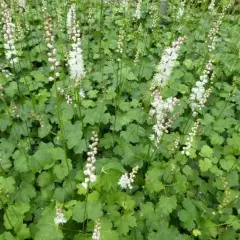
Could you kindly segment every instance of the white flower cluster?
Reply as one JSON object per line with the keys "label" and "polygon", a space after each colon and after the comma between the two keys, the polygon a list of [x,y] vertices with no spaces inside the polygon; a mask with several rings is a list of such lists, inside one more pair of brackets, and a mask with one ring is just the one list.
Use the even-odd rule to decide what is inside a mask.
{"label": "white flower cluster", "polygon": [[82,54],[81,43],[80,32],[78,28],[78,25],[76,21],[76,12],[75,14],[76,7],[74,3],[70,8],[68,13],[67,22],[68,31],[69,37],[72,42],[71,47],[71,49],[69,53],[68,64],[69,65],[70,77],[71,79],[80,80],[85,76],[84,65],[83,57]]}
{"label": "white flower cluster", "polygon": [[118,40],[117,45],[117,49],[116,51],[121,54],[123,53],[124,41],[125,32],[123,28],[121,28],[119,32]]}
{"label": "white flower cluster", "polygon": [[52,19],[53,18],[49,17],[45,19],[44,24],[45,35],[45,39],[48,49],[48,54],[47,52],[48,57],[48,61],[50,64],[50,69],[53,73],[52,76],[49,77],[49,81],[54,81],[54,77],[57,78],[61,75],[60,74],[57,70],[57,68],[60,64],[60,62],[56,60],[57,50],[54,46],[54,37],[52,33],[53,30]]}
{"label": "white flower cluster", "polygon": [[92,240],[100,240],[101,238],[100,239],[101,235],[100,233],[101,227],[101,225],[100,220],[97,220],[95,224],[93,233],[92,238]]}
{"label": "white flower cluster", "polygon": [[67,220],[64,215],[61,208],[59,207],[57,207],[56,212],[56,217],[54,219],[54,223],[57,225],[62,224],[67,222]]}
{"label": "white flower cluster", "polygon": [[184,12],[185,12],[185,8],[186,0],[182,1],[181,2],[181,6],[178,11],[177,16],[177,20],[180,21],[183,16]]}
{"label": "white flower cluster", "polygon": [[159,87],[161,88],[165,86],[172,72],[174,65],[175,62],[178,56],[181,44],[186,40],[186,37],[180,37],[178,40],[173,42],[172,46],[166,49],[165,50],[162,57],[160,62],[158,66],[157,67],[156,73],[154,76],[152,85],[154,88]]}
{"label": "white flower cluster", "polygon": [[69,38],[70,39],[71,39],[73,32],[74,30],[75,32],[76,24],[76,4],[72,4],[69,9],[67,15],[67,31]]}
{"label": "white flower cluster", "polygon": [[156,147],[160,142],[160,140],[164,132],[168,132],[167,130],[171,124],[171,119],[167,116],[173,112],[174,106],[178,103],[178,99],[170,97],[164,101],[161,95],[160,89],[167,85],[168,80],[171,74],[180,49],[181,44],[185,41],[186,37],[180,37],[177,41],[173,42],[172,46],[166,49],[164,52],[160,62],[157,68],[156,74],[154,76],[151,89],[153,99],[151,104],[150,117],[154,117],[156,119],[156,123],[153,127],[154,134],[150,136],[150,140],[155,141]]}
{"label": "white flower cluster", "polygon": [[67,104],[72,104],[73,101],[71,96],[70,95],[66,95],[65,97]]}
{"label": "white flower cluster", "polygon": [[42,3],[42,7],[41,8],[43,16],[46,17],[47,13],[47,8],[48,10],[47,5],[47,0],[42,0],[41,3]]}
{"label": "white flower cluster", "polygon": [[63,31],[63,9],[61,4],[60,4],[56,6],[56,16],[57,22],[56,20],[55,27],[58,28],[62,33]]}
{"label": "white flower cluster", "polygon": [[141,8],[142,0],[138,0],[136,10],[134,14],[134,18],[138,19],[138,21],[141,17]]}
{"label": "white flower cluster", "polygon": [[128,10],[129,0],[122,0],[122,7],[123,11],[127,11]]}
{"label": "white flower cluster", "polygon": [[234,5],[235,1],[236,0],[229,0],[227,4],[224,6],[223,11],[225,14],[226,12],[227,11]]}
{"label": "white flower cluster", "polygon": [[207,63],[202,76],[200,76],[200,80],[197,81],[191,91],[190,98],[190,105],[194,117],[197,116],[198,111],[200,111],[204,106],[211,92],[211,89],[207,90],[205,89],[205,85],[209,82],[209,78],[211,80],[210,76],[213,69],[213,61],[211,58],[208,63]]}
{"label": "white flower cluster", "polygon": [[3,34],[4,46],[6,58],[12,64],[17,63],[18,61],[17,52],[15,44],[15,25],[12,21],[12,19],[9,8],[8,7],[4,1],[1,1],[1,6],[3,10],[2,18],[3,28]]}
{"label": "white flower cluster", "polygon": [[215,4],[215,0],[211,0],[211,2],[208,8],[210,10],[214,10]]}
{"label": "white flower cluster", "polygon": [[174,152],[178,147],[180,143],[180,138],[178,135],[175,140],[170,146],[168,149],[168,152]]}
{"label": "white flower cluster", "polygon": [[79,92],[79,94],[82,99],[85,98],[85,91],[82,89],[80,89]]}
{"label": "white flower cluster", "polygon": [[77,40],[75,43],[72,43],[71,50],[69,54],[68,64],[69,66],[70,71],[70,75],[71,79],[82,79],[85,75],[83,58],[82,53],[81,46],[80,33],[78,30],[76,34]]}
{"label": "white flower cluster", "polygon": [[24,37],[25,39],[24,32],[24,31],[21,25],[21,18],[18,14],[16,17],[15,15],[15,24],[16,22],[15,27],[15,40],[18,41],[23,41]]}
{"label": "white flower cluster", "polygon": [[149,13],[152,20],[152,26],[151,24],[152,32],[154,28],[155,28],[157,24],[157,22],[159,18],[158,4],[157,3],[153,1],[150,6],[150,11]]}
{"label": "white flower cluster", "polygon": [[23,9],[27,8],[26,7],[26,0],[18,0],[18,6]]}
{"label": "white flower cluster", "polygon": [[220,14],[219,18],[213,23],[213,27],[210,30],[208,35],[209,41],[208,46],[209,52],[211,52],[215,50],[216,48],[217,39],[217,35],[218,33],[223,20],[224,15],[222,14]]}
{"label": "white flower cluster", "polygon": [[91,140],[92,144],[89,145],[89,149],[90,149],[87,153],[87,163],[84,171],[84,175],[86,176],[84,181],[82,184],[85,189],[87,189],[89,182],[95,182],[97,177],[95,172],[96,168],[95,169],[94,163],[96,162],[96,158],[95,156],[97,153],[98,139],[98,135],[93,130]]}
{"label": "white flower cluster", "polygon": [[137,65],[139,61],[139,59],[140,51],[138,47],[136,54],[135,55],[134,64]]}
{"label": "white flower cluster", "polygon": [[171,125],[171,121],[168,117],[169,113],[172,113],[174,109],[174,106],[180,101],[176,98],[170,97],[165,100],[163,100],[162,96],[158,90],[154,90],[152,94],[153,98],[153,100],[151,104],[150,116],[155,118],[156,119],[156,123],[153,127],[154,134],[150,135],[150,139],[155,142],[156,146],[160,143],[160,140],[163,134],[168,132],[168,130],[167,130],[170,126]]}
{"label": "white flower cluster", "polygon": [[133,168],[131,173],[130,174],[128,173],[123,174],[118,182],[118,183],[122,189],[127,189],[127,188],[131,189],[133,188],[132,184],[134,183],[136,177],[137,171],[138,173],[139,167],[137,166]]}
{"label": "white flower cluster", "polygon": [[10,71],[6,69],[2,69],[2,71],[3,75],[7,78],[12,78],[13,76],[14,75],[10,72],[8,72]]}
{"label": "white flower cluster", "polygon": [[189,156],[190,154],[189,150],[191,149],[194,138],[196,136],[197,132],[197,130],[199,126],[200,119],[197,119],[192,128],[191,129],[190,133],[188,134],[187,141],[185,145],[185,147],[183,147],[183,149],[181,153],[186,155]]}
{"label": "white flower cluster", "polygon": [[3,98],[4,97],[3,90],[3,86],[4,85],[0,84],[0,98]]}

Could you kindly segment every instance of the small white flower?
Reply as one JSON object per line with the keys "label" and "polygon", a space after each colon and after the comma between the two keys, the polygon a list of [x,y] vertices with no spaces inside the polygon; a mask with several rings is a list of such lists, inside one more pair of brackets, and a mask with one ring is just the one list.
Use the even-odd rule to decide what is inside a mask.
{"label": "small white flower", "polygon": [[200,76],[200,80],[196,82],[194,87],[192,88],[191,93],[189,98],[190,102],[190,106],[192,110],[193,114],[193,116],[197,116],[199,110],[201,110],[204,106],[211,92],[211,88],[210,87],[207,91],[205,88],[205,84],[208,83],[209,79],[210,79],[211,81],[215,74],[211,74],[214,75],[211,77],[210,78],[210,74],[213,68],[213,61],[214,60],[210,59],[206,66],[202,76]]}
{"label": "small white flower", "polygon": [[6,57],[12,65],[13,64],[18,62],[16,46],[15,45],[15,25],[12,21],[12,17],[9,9],[8,8],[8,7],[4,1],[1,1],[2,14],[3,32],[3,44],[5,52]]}
{"label": "small white flower", "polygon": [[63,213],[62,212],[61,208],[58,207],[56,211],[56,217],[54,219],[54,223],[57,225],[62,224],[67,222],[67,219],[65,218]]}
{"label": "small white flower", "polygon": [[93,132],[93,137],[92,135],[91,140],[92,144],[89,145],[89,150],[87,153],[87,162],[85,166],[84,175],[86,176],[83,183],[82,184],[85,189],[86,187],[87,189],[89,181],[90,182],[94,183],[97,179],[96,172],[95,174],[96,169],[94,165],[94,164],[96,161],[95,155],[97,154],[98,137],[97,133]]}
{"label": "small white flower", "polygon": [[127,189],[130,184],[131,184],[130,181],[129,176],[128,178],[128,173],[124,173],[126,174],[123,174],[118,182],[118,183],[122,189]]}
{"label": "small white flower", "polygon": [[90,182],[95,182],[97,178],[96,175],[92,174],[90,176]]}
{"label": "small white flower", "polygon": [[211,0],[211,2],[208,8],[210,10],[214,10],[215,4],[215,0]]}
{"label": "small white flower", "polygon": [[58,72],[56,72],[55,75],[56,77],[60,77],[60,73]]}
{"label": "small white flower", "polygon": [[26,0],[18,0],[18,3],[19,7],[23,8],[24,10],[26,7]]}
{"label": "small white flower", "polygon": [[100,232],[101,228],[101,224],[99,220],[97,220],[95,224],[93,233],[92,238],[92,240],[100,240],[101,235]]}
{"label": "small white flower", "polygon": [[82,89],[80,89],[79,94],[81,98],[85,98],[85,91]]}
{"label": "small white flower", "polygon": [[71,50],[69,54],[68,64],[69,66],[70,74],[70,78],[73,79],[82,79],[85,75],[83,58],[82,53],[81,46],[80,48],[81,43],[79,40],[77,44],[74,44],[73,42]]}
{"label": "small white flower", "polygon": [[127,188],[131,189],[133,188],[132,184],[134,183],[136,176],[137,173],[139,168],[138,166],[137,166],[133,168],[131,173],[130,174],[126,173],[122,175],[118,182],[118,185],[123,189],[127,189]]}
{"label": "small white flower", "polygon": [[197,134],[197,132],[199,125],[200,119],[197,119],[194,123],[193,127],[191,129],[190,133],[188,135],[187,140],[184,147],[183,148],[182,152],[181,153],[186,155],[187,156],[191,155],[190,154],[189,150],[191,149],[195,135]]}
{"label": "small white flower", "polygon": [[83,182],[82,185],[86,190],[88,187],[88,183]]}
{"label": "small white flower", "polygon": [[134,14],[134,17],[139,20],[141,17],[141,8],[142,0],[138,0],[136,10]]}
{"label": "small white flower", "polygon": [[164,52],[160,62],[158,66],[157,67],[156,74],[155,74],[153,79],[152,88],[160,87],[161,88],[165,86],[172,72],[176,59],[177,59],[181,44],[186,40],[186,37],[180,37],[177,41],[173,42],[171,47],[167,48]]}

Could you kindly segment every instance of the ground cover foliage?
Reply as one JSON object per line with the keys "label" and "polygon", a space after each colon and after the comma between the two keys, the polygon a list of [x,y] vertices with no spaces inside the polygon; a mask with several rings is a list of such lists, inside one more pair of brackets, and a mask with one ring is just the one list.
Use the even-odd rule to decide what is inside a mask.
{"label": "ground cover foliage", "polygon": [[86,239],[116,240],[132,239],[166,240],[212,239],[231,240],[240,239],[240,194],[239,189],[240,117],[240,47],[240,21],[238,4],[233,1],[161,1],[94,1],[90,0],[72,1],[5,1],[1,0],[0,73],[1,94],[0,109],[0,222],[0,240],[25,239],[48,240],[71,239],[75,240]]}

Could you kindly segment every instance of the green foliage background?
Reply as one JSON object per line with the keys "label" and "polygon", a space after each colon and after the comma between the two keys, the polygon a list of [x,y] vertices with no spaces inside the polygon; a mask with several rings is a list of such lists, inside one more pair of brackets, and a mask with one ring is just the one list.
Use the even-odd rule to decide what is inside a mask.
{"label": "green foliage background", "polygon": [[[77,1],[77,15],[82,36],[82,45],[86,74],[82,84],[87,94],[84,99],[80,99],[74,88],[67,88],[75,83],[70,79],[66,62],[70,45],[66,31],[66,17],[70,2],[62,1],[50,1],[43,15],[41,2],[28,1],[26,10],[20,10],[13,0],[8,3],[17,29],[19,29],[17,45],[19,61],[13,68],[6,60],[4,52],[2,34],[0,48],[0,67],[13,73],[8,78],[4,72],[0,73],[0,82],[3,86],[0,107],[0,150],[1,154],[0,191],[0,240],[24,239],[47,240],[71,239],[76,240],[91,238],[95,220],[100,219],[101,225],[101,239],[106,240],[144,239],[155,240],[219,239],[228,240],[240,239],[239,159],[240,151],[240,93],[239,89],[240,75],[240,20],[237,5],[230,9],[225,16],[218,35],[217,49],[212,53],[216,77],[212,85],[212,93],[200,116],[200,125],[188,158],[180,153],[194,122],[188,100],[191,89],[202,73],[205,63],[210,56],[206,46],[209,31],[225,3],[217,3],[216,14],[207,9],[209,2],[200,4],[195,1],[188,1],[182,21],[176,21],[176,14],[181,3],[170,1],[167,15],[160,14],[160,8],[150,11],[151,4],[159,4],[148,0],[142,2],[142,18],[136,21],[133,17],[136,5],[131,2],[125,12],[118,2],[92,1],[87,0]],[[181,100],[176,112],[178,116],[168,134],[164,135],[158,148],[148,139],[152,132],[152,121],[149,116],[151,98],[150,87],[156,66],[160,60],[164,49],[180,36],[186,35],[188,39],[181,48],[179,57],[168,85],[163,91],[164,97],[177,96]],[[61,123],[59,123],[56,107],[57,103],[55,85],[48,81],[49,69],[43,26],[44,15],[53,17],[56,40],[61,77],[56,83],[56,87],[65,88],[73,98],[73,104],[67,104],[63,96],[59,96],[61,115]],[[96,164],[97,172],[97,182],[86,191],[81,184],[84,179],[83,171],[90,137],[93,130],[98,133],[100,141]],[[118,185],[120,176],[138,165],[140,167],[133,190],[122,191]],[[56,205],[61,206],[68,222],[61,226],[53,225],[56,214]],[[120,29],[124,30],[124,45],[123,54],[116,52]],[[172,150],[174,142],[179,137],[181,145],[176,149]],[[156,27],[152,28],[153,15],[157,17]],[[135,55],[139,50],[139,62],[134,64]]]}

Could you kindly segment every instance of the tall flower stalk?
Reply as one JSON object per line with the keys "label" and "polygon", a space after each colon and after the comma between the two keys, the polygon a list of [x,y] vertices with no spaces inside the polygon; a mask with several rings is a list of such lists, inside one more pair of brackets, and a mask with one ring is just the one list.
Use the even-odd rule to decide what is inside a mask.
{"label": "tall flower stalk", "polygon": [[[70,173],[70,167],[67,155],[66,139],[65,138],[64,125],[62,119],[61,111],[60,106],[60,102],[57,84],[56,82],[60,75],[58,68],[60,66],[60,62],[56,60],[58,59],[56,58],[57,52],[57,50],[55,46],[55,39],[53,33],[53,28],[52,19],[51,17],[46,15],[44,23],[45,36],[45,40],[48,50],[48,54],[47,52],[48,57],[48,61],[50,64],[50,72],[49,81],[54,83],[55,92],[56,96],[56,109],[58,120],[59,128],[60,128],[62,144],[64,149],[65,155],[65,159],[68,170],[68,173]],[[71,187],[72,189],[72,184]]]}
{"label": "tall flower stalk", "polygon": [[224,15],[225,14],[221,13],[217,20],[213,23],[213,25],[208,34],[208,40],[209,38],[208,47],[209,52],[211,52],[215,50],[216,46],[217,39],[217,35],[218,33],[223,20]]}
{"label": "tall flower stalk", "polygon": [[97,220],[95,223],[94,229],[92,237],[92,240],[100,240],[101,238],[101,233],[100,232],[101,228],[101,224],[100,220]]}
{"label": "tall flower stalk", "polygon": [[51,17],[47,17],[44,22],[45,38],[46,44],[47,42],[48,51],[47,56],[48,54],[48,61],[50,64],[50,70],[52,73],[50,77],[49,76],[49,81],[54,81],[54,79],[59,77],[60,75],[60,74],[57,70],[57,68],[60,64],[60,62],[56,60],[57,50],[55,46],[54,48],[54,36],[52,32],[53,30],[52,18]]}
{"label": "tall flower stalk", "polygon": [[15,44],[15,24],[13,23],[9,8],[8,8],[7,4],[3,1],[1,3],[1,7],[3,10],[2,18],[3,26],[3,33],[4,47],[6,59],[13,65],[17,63],[18,61],[17,50]]}
{"label": "tall flower stalk", "polygon": [[126,173],[122,175],[118,182],[118,185],[123,189],[129,189],[131,190],[133,188],[133,184],[136,178],[136,175],[139,169],[139,167],[137,166],[135,167],[134,167],[130,173]]}
{"label": "tall flower stalk", "polygon": [[89,145],[89,150],[87,153],[87,161],[84,172],[85,178],[83,183],[82,184],[85,189],[87,189],[89,184],[95,182],[97,178],[95,173],[96,169],[94,165],[96,161],[97,148],[98,144],[98,137],[97,133],[93,132],[92,133],[91,142],[93,143]]}
{"label": "tall flower stalk", "polygon": [[216,0],[211,0],[210,4],[208,8],[210,10],[214,10]]}
{"label": "tall flower stalk", "polygon": [[210,87],[207,91],[205,88],[205,85],[211,80],[211,76],[213,68],[213,61],[211,58],[208,63],[207,63],[202,75],[201,75],[199,80],[196,82],[194,87],[192,88],[190,96],[190,105],[194,117],[197,116],[198,112],[201,111],[205,104],[211,92],[211,88]]}
{"label": "tall flower stalk", "polygon": [[186,0],[182,0],[184,1],[181,1],[181,5],[179,9],[178,10],[177,16],[177,20],[180,21],[184,14],[185,10]]}
{"label": "tall flower stalk", "polygon": [[18,5],[22,10],[25,9],[26,9],[26,0],[18,0]]}
{"label": "tall flower stalk", "polygon": [[61,208],[59,207],[57,207],[56,210],[56,217],[54,219],[54,223],[57,225],[63,224],[67,222],[67,220],[64,215]]}
{"label": "tall flower stalk", "polygon": [[138,0],[136,8],[134,15],[134,19],[135,17],[138,21],[141,17],[141,8],[142,0]]}
{"label": "tall flower stalk", "polygon": [[[84,77],[85,75],[84,64],[81,46],[81,42],[79,26],[76,19],[76,5],[72,4],[68,12],[67,17],[67,29],[69,38],[71,42],[71,47],[69,53],[68,62],[70,78],[75,81],[76,85],[76,86],[81,85],[81,81]],[[82,90],[80,86],[79,94],[81,94]]]}
{"label": "tall flower stalk", "polygon": [[162,58],[158,66],[152,82],[151,90],[152,94],[152,100],[150,113],[150,117],[154,119],[155,123],[153,127],[153,133],[150,137],[151,140],[154,141],[156,146],[158,146],[160,142],[161,138],[164,133],[168,131],[170,121],[169,120],[169,114],[173,112],[175,106],[178,102],[177,98],[170,97],[164,100],[161,94],[161,89],[166,86],[169,78],[171,74],[176,60],[178,56],[181,44],[186,40],[186,37],[180,37],[177,41],[173,42],[172,46],[166,49],[163,54]]}
{"label": "tall flower stalk", "polygon": [[190,154],[190,151],[192,147],[193,142],[195,137],[196,136],[200,121],[200,119],[197,119],[194,123],[191,129],[191,130],[188,135],[185,145],[183,148],[181,153],[186,155],[187,156],[191,155]]}

